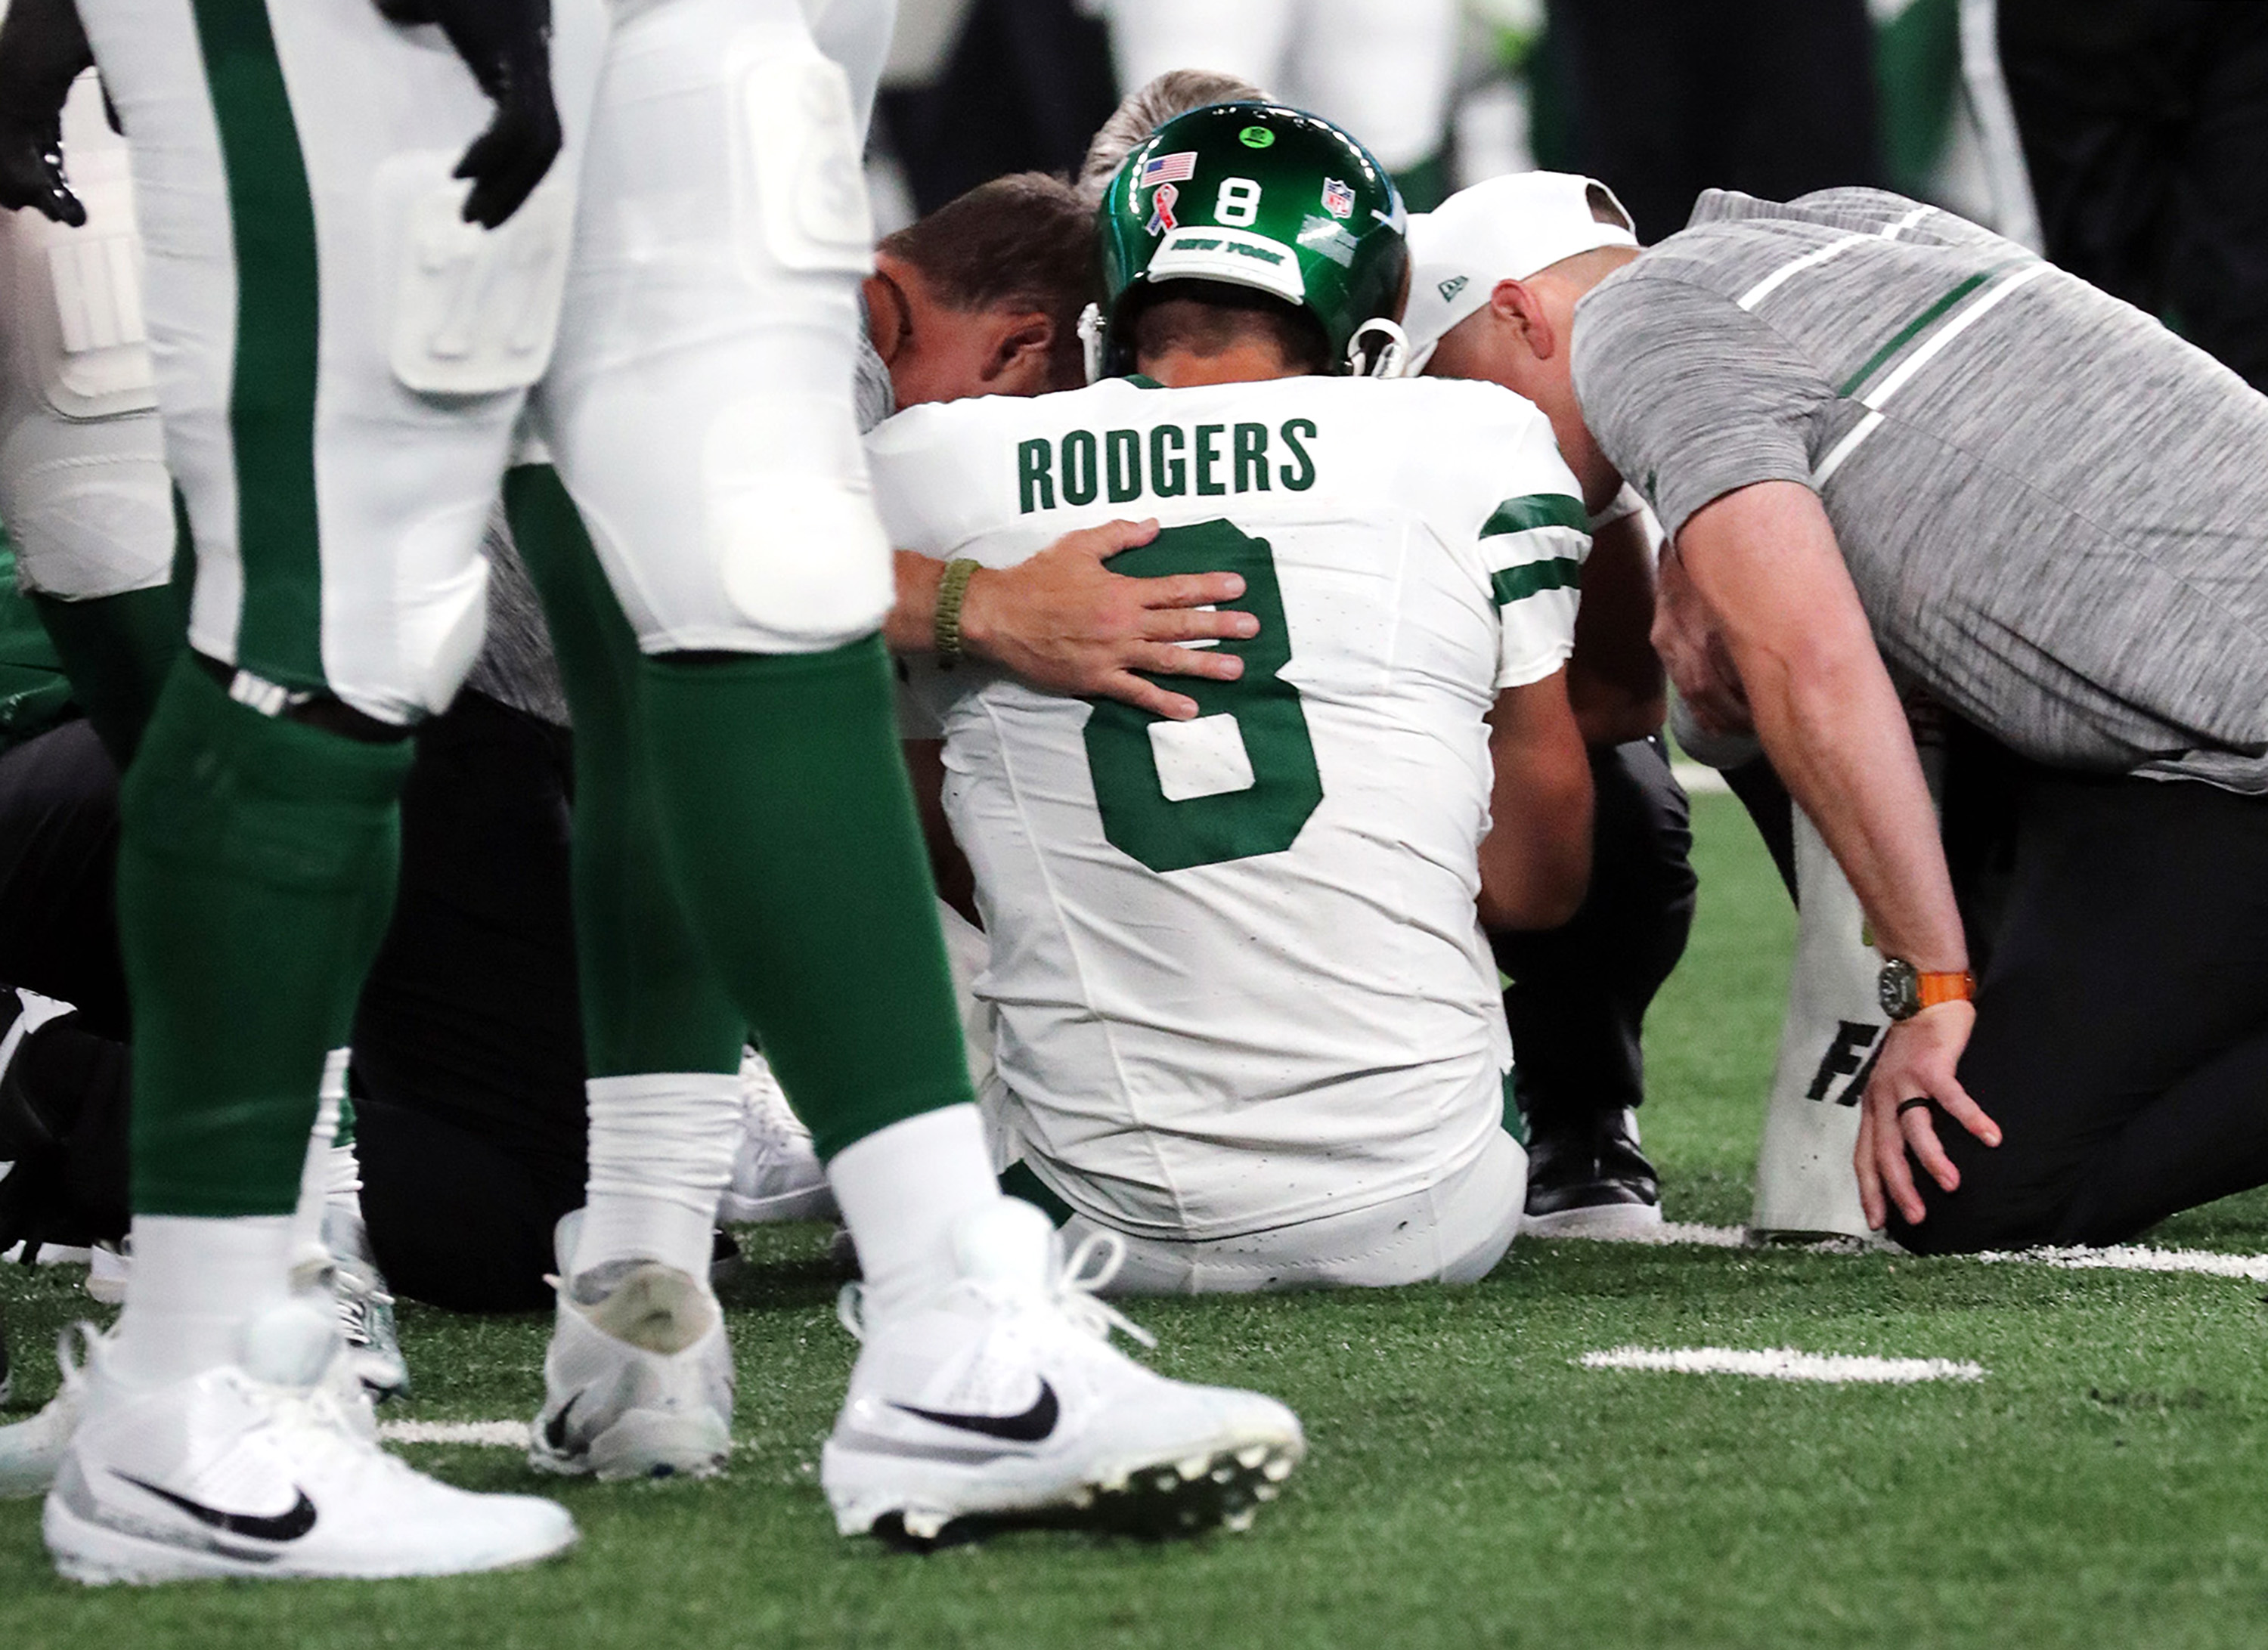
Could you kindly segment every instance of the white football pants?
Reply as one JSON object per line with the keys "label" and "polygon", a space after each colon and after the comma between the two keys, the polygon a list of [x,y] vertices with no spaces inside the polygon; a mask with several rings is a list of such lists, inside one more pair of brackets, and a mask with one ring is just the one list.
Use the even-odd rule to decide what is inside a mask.
{"label": "white football pants", "polygon": [[[1518,1233],[1524,1207],[1528,1164],[1526,1151],[1509,1133],[1497,1130],[1471,1160],[1423,1190],[1354,1212],[1228,1238],[1181,1242],[1120,1233],[1125,1259],[1106,1292],[1112,1294],[1184,1294],[1253,1293],[1314,1287],[1382,1287],[1428,1282],[1463,1285],[1480,1281],[1500,1262]],[[1067,1248],[1105,1228],[1085,1214],[1074,1213],[1062,1229]]]}
{"label": "white football pants", "polygon": [[0,346],[0,517],[16,546],[20,582],[33,589],[71,600],[108,597],[166,584],[171,576],[175,529],[141,297],[141,254],[125,141],[109,129],[95,76],[83,75],[65,107],[63,133],[69,180],[89,212],[85,226],[63,226],[28,209],[0,215],[0,315],[7,319]]}
{"label": "white football pants", "polygon": [[1403,171],[1432,157],[1444,144],[1455,60],[1457,8],[1451,0],[1105,0],[1119,83],[1129,93],[1168,70],[1192,68],[1236,74],[1291,105],[1323,115],[1355,136],[1390,171]]}
{"label": "white football pants", "polygon": [[799,0],[662,0],[615,16],[603,0],[554,0],[554,81],[568,146],[534,197],[494,233],[462,223],[453,166],[491,111],[438,29],[395,27],[359,0],[85,0],[89,38],[129,129],[147,261],[146,313],[171,470],[186,499],[200,564],[189,633],[196,649],[284,689],[330,692],[365,714],[401,725],[446,704],[480,645],[486,571],[478,544],[525,409],[582,510],[617,595],[646,651],[824,652],[873,631],[891,599],[888,549],[873,512],[850,405],[858,289],[872,246],[846,77],[815,48]]}

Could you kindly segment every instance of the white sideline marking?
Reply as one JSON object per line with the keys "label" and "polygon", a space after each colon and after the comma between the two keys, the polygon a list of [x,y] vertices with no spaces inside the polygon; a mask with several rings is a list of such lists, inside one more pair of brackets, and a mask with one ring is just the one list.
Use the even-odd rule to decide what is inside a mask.
{"label": "white sideline marking", "polygon": [[1539,1234],[1529,1236],[1528,1241],[1602,1241],[1653,1246],[1690,1245],[1716,1248],[1745,1248],[1747,1241],[1745,1228],[1667,1221],[1657,1226],[1632,1228],[1606,1235],[1598,1234],[1553,1236]]}
{"label": "white sideline marking", "polygon": [[1703,1374],[1725,1374],[1769,1379],[1844,1383],[1904,1384],[1942,1380],[1970,1381],[1981,1380],[1986,1372],[1977,1363],[1938,1359],[1897,1359],[1805,1352],[1791,1349],[1743,1350],[1709,1347],[1657,1350],[1631,1346],[1585,1353],[1579,1361],[1582,1366],[1597,1369],[1630,1369]]}
{"label": "white sideline marking", "polygon": [[1729,793],[1730,787],[1720,771],[1697,762],[1678,761],[1671,763],[1674,778],[1689,795]]}
{"label": "white sideline marking", "polygon": [[[2015,1251],[1986,1251],[1943,1258],[1992,1263],[2029,1263],[2067,1270],[2115,1270],[2151,1273],[2203,1275],[2268,1284],[2268,1255],[2225,1253],[2123,1245],[2101,1248],[2041,1248]],[[1665,1221],[1660,1226],[1600,1236],[1541,1239],[1547,1241],[1574,1241],[1730,1248],[1747,1247],[1746,1228]],[[1793,1252],[1854,1252],[1879,1253],[1899,1258],[1901,1252],[1894,1249],[1854,1249],[1868,1241],[1853,1238],[1793,1246]],[[1770,1246],[1789,1253],[1792,1246]]]}
{"label": "white sideline marking", "polygon": [[2268,1255],[2235,1255],[2210,1252],[2154,1249],[2138,1246],[2115,1246],[2099,1249],[2076,1248],[2046,1248],[2014,1252],[1986,1251],[1970,1257],[1983,1263],[2028,1263],[2073,1270],[2107,1269],[2164,1273],[2191,1273],[2268,1283]]}
{"label": "white sideline marking", "polygon": [[525,1422],[500,1420],[464,1422],[397,1420],[380,1423],[379,1433],[381,1441],[401,1444],[450,1444],[525,1449],[530,1442],[530,1428]]}

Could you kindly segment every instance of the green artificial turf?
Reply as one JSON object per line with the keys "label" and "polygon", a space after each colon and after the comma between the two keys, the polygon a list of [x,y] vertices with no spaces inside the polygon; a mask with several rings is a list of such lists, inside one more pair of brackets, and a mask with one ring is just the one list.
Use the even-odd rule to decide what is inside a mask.
{"label": "green artificial turf", "polygon": [[[1312,1456],[1248,1536],[1172,1544],[1034,1531],[915,1558],[835,1536],[815,1482],[816,1455],[853,1352],[834,1319],[821,1228],[753,1234],[756,1268],[728,1293],[740,1370],[740,1449],[729,1478],[703,1485],[564,1486],[532,1478],[507,1450],[419,1447],[412,1457],[462,1484],[560,1494],[585,1536],[571,1560],[527,1574],[426,1583],[225,1585],[90,1594],[55,1580],[40,1550],[36,1505],[0,1505],[0,1650],[158,1650],[169,1646],[2185,1646],[2257,1645],[2268,1632],[2261,1290],[2244,1282],[1795,1251],[1525,1243],[1478,1288],[1134,1304],[1171,1374],[1245,1381],[1285,1396],[1307,1424]],[[1728,798],[1697,803],[1704,902],[1693,948],[1653,1026],[1648,1139],[1663,1167],[1672,1218],[1729,1225],[1742,1219],[1792,924],[1768,865]],[[543,1319],[466,1320],[410,1307],[402,1322],[419,1389],[401,1414],[429,1418],[525,1418],[539,1401]],[[1970,1384],[1861,1388],[1582,1369],[1580,1353],[1631,1343],[1969,1359],[1989,1373]],[[26,1353],[87,1306],[71,1272],[47,1268],[0,1277],[0,1300]],[[2268,1249],[2268,1201],[2256,1196],[2184,1217],[2157,1241]],[[53,1379],[29,1356],[14,1416],[44,1399]]]}

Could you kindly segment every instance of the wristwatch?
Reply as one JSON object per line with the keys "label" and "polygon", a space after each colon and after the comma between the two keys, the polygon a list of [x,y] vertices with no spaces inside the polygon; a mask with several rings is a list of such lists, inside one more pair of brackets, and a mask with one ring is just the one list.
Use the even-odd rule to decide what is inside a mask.
{"label": "wristwatch", "polygon": [[1975,977],[1970,971],[1923,972],[1904,959],[1890,958],[1884,962],[1878,977],[1878,999],[1884,1013],[1894,1022],[1907,1020],[1925,1009],[1945,1002],[1973,1000],[1976,990]]}

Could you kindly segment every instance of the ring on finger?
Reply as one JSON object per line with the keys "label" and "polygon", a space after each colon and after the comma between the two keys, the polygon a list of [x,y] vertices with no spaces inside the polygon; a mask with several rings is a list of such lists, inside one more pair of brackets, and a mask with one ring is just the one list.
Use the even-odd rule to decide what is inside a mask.
{"label": "ring on finger", "polygon": [[1910,1110],[1919,1109],[1929,1109],[1933,1103],[1932,1098],[1925,1094],[1908,1098],[1899,1102],[1896,1109],[1896,1115],[1902,1116]]}

